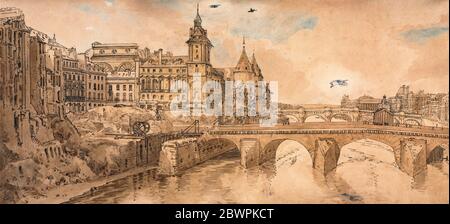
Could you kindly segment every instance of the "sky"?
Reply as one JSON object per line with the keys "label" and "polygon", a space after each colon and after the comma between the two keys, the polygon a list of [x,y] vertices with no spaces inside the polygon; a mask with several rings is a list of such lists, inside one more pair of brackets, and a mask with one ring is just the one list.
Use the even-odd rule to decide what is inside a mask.
{"label": "sky", "polygon": [[[253,51],[267,81],[278,81],[280,102],[297,104],[316,103],[338,104],[343,94],[348,94],[353,99],[365,94],[378,97],[395,95],[400,85],[409,85],[413,91],[423,90],[434,93],[449,91],[449,0],[406,0],[402,1],[364,0],[283,0],[279,1],[263,0],[258,1],[216,0],[193,1],[169,0],[0,0],[0,6],[18,7],[24,11],[27,25],[50,35],[55,34],[58,42],[68,47],[76,47],[80,53],[87,50],[93,42],[133,42],[153,50],[161,48],[179,55],[187,55],[186,41],[196,13],[196,4],[199,3],[203,27],[208,30],[208,35],[214,46],[211,60],[214,67],[232,67],[236,65],[242,49],[242,37],[246,36],[246,49],[250,57]],[[329,82],[336,79],[347,79],[349,84],[345,87],[330,88]],[[217,8],[209,8],[210,4],[222,4]],[[258,9],[253,13],[246,12],[251,8]]]}

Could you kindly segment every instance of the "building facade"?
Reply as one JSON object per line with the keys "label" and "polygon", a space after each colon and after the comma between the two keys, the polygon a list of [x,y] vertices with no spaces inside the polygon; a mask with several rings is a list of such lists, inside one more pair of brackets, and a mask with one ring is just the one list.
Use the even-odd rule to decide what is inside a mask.
{"label": "building facade", "polygon": [[78,60],[80,64],[80,68],[85,72],[85,102],[86,110],[89,110],[93,108],[101,106],[105,106],[107,102],[107,73],[103,69],[103,68],[91,62],[87,56],[83,53],[78,55]]}
{"label": "building facade", "polygon": [[[0,134],[10,149],[15,150],[23,147],[24,150],[15,151],[22,155],[28,155],[33,152],[28,149],[40,148],[45,141],[50,141],[54,140],[50,127],[51,122],[62,119],[60,112],[61,107],[51,107],[57,102],[57,97],[53,97],[53,83],[58,84],[57,78],[47,73],[48,64],[51,62],[47,57],[47,43],[41,32],[35,30],[25,24],[23,12],[16,8],[0,8],[0,115]],[[38,140],[37,136],[41,136]]]}
{"label": "building facade", "polygon": [[136,105],[138,94],[137,81],[139,70],[138,45],[133,43],[128,43],[104,44],[97,42],[92,44],[90,61],[98,66],[107,73],[107,100],[115,104]]}
{"label": "building facade", "polygon": [[65,104],[65,108],[67,113],[78,113],[86,111],[86,89],[85,85],[86,77],[86,71],[82,67],[77,57],[76,49],[70,48],[68,54],[63,56],[62,65],[64,80],[64,86],[65,98],[64,96]]}

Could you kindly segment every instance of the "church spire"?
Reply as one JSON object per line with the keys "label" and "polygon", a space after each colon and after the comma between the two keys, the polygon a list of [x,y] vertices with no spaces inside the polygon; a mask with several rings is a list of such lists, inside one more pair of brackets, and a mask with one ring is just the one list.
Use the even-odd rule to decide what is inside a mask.
{"label": "church spire", "polygon": [[253,50],[252,59],[252,63],[251,61],[252,67],[256,75],[261,75],[261,70],[256,60],[255,54]]}
{"label": "church spire", "polygon": [[202,20],[199,14],[199,5],[197,2],[197,11],[196,18],[194,20],[194,26],[197,27],[201,27]]}
{"label": "church spire", "polygon": [[245,35],[243,38],[242,46],[243,44],[241,55],[238,62],[236,66],[236,71],[245,71],[249,72],[252,71],[252,66],[246,52],[245,47]]}

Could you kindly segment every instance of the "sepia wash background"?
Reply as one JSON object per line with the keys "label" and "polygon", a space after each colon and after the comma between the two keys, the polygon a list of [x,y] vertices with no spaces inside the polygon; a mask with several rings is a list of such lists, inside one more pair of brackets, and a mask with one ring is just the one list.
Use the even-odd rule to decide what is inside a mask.
{"label": "sepia wash background", "polygon": [[[137,43],[152,50],[163,48],[177,55],[186,55],[186,41],[197,4],[213,45],[212,64],[216,67],[234,66],[242,48],[242,36],[246,37],[247,52],[254,51],[266,80],[279,81],[279,98],[281,102],[295,104],[338,104],[345,93],[353,98],[367,94],[377,97],[394,95],[400,85],[409,85],[411,89],[434,93],[448,93],[449,65],[448,13],[449,1],[444,0],[390,1],[339,0],[245,1],[105,0],[0,0],[0,7],[18,7],[24,12],[27,25],[48,34],[54,34],[62,45],[85,51],[96,41],[103,43]],[[4,176],[17,177],[16,166],[39,171],[25,172],[25,176],[36,176],[40,185],[34,186],[29,192],[1,187],[0,192],[8,196],[17,191],[17,196],[6,202],[25,203],[448,203],[448,161],[438,166],[428,165],[426,175],[413,179],[397,168],[391,147],[378,142],[366,139],[343,146],[337,169],[325,178],[315,174],[308,153],[302,145],[293,141],[286,141],[279,147],[275,160],[249,170],[243,169],[239,163],[239,153],[234,151],[213,159],[186,171],[183,175],[164,178],[158,178],[153,169],[121,173],[110,179],[114,154],[127,142],[123,140],[112,141],[101,135],[108,130],[125,134],[124,128],[130,121],[122,119],[124,114],[148,118],[154,133],[171,129],[170,121],[157,122],[154,114],[137,108],[116,108],[109,106],[95,109],[83,114],[71,114],[67,116],[81,133],[80,138],[64,143],[70,145],[75,141],[88,157],[83,160],[75,157],[64,160],[65,166],[55,162],[43,165],[34,163],[29,160],[11,162]],[[336,79],[349,79],[349,86],[331,89],[329,82]],[[55,183],[47,180],[50,175],[54,180],[64,179],[71,183],[53,188]],[[16,186],[25,185],[24,178],[15,178]],[[217,3],[222,5],[213,9],[208,6]],[[253,13],[247,12],[250,7],[258,10]],[[63,173],[77,173],[72,178]],[[73,130],[63,125],[69,132]]]}
{"label": "sepia wash background", "polygon": [[[410,85],[415,90],[421,89],[431,93],[448,92],[449,68],[449,25],[448,0],[393,1],[345,0],[325,0],[319,1],[297,0],[274,1],[270,0],[254,1],[188,1],[166,0],[157,1],[141,0],[69,0],[63,1],[47,0],[33,1],[31,5],[29,0],[1,0],[0,4],[21,8],[25,14],[27,25],[49,34],[55,34],[62,44],[69,47],[73,46],[80,50],[88,49],[95,40],[103,43],[134,42],[152,49],[162,48],[177,54],[186,55],[185,43],[197,2],[200,6],[200,11],[214,48],[212,52],[212,64],[216,67],[224,67],[233,65],[241,50],[242,35],[246,37],[248,51],[255,51],[266,80],[274,80],[279,82],[279,100],[285,103],[338,103],[342,95],[360,96],[365,94],[375,96],[394,95],[400,84]],[[335,79],[349,79],[349,88],[329,88],[329,82]],[[217,8],[210,8],[209,4],[222,4]],[[257,9],[255,13],[247,13],[250,7]]]}

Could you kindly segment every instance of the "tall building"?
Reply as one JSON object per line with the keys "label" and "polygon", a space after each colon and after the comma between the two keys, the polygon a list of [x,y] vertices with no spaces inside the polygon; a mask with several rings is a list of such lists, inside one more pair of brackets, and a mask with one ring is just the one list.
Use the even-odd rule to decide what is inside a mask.
{"label": "tall building", "polygon": [[24,15],[21,10],[14,8],[0,8],[0,15],[0,122],[2,141],[12,150],[13,150],[21,156],[28,156],[33,153],[31,149],[38,151],[49,145],[53,147],[61,145],[53,137],[51,127],[51,122],[62,119],[59,113],[61,108],[57,106],[56,108],[50,107],[57,102],[57,98],[52,97],[53,81],[57,82],[55,77],[47,73],[48,64],[46,40],[43,35],[25,24]]}
{"label": "tall building", "polygon": [[[30,62],[31,57],[35,59],[41,56],[38,48],[34,53],[34,58],[30,53],[30,48],[31,40],[30,33],[31,29],[25,25],[24,19],[24,15],[21,10],[14,8],[0,8],[0,87],[0,104],[1,120],[2,127],[14,127],[14,133],[10,133],[17,144],[22,146],[26,128],[25,124],[33,108],[30,101],[31,100],[30,89],[32,84],[37,84],[31,82],[30,69],[31,69]],[[35,64],[32,66],[39,70],[39,65]]]}
{"label": "tall building", "polygon": [[107,73],[101,67],[96,64],[92,63],[86,55],[83,53],[78,55],[78,60],[80,64],[80,68],[85,72],[85,101],[86,109],[89,110],[93,108],[101,106],[105,106],[107,102],[107,97],[108,93],[107,88]]}
{"label": "tall building", "polygon": [[132,43],[113,43],[103,44],[95,41],[92,45],[90,60],[91,61],[101,67],[107,74],[107,99],[111,102],[127,105],[136,105],[138,94],[137,82],[139,74],[138,44]]}
{"label": "tall building", "polygon": [[176,94],[170,92],[171,85],[176,83],[177,80],[188,82],[188,68],[187,66],[188,56],[175,56],[170,52],[163,53],[163,49],[160,49],[147,55],[140,67],[139,84],[140,91],[139,100],[139,104],[141,108],[151,109],[166,107]]}
{"label": "tall building", "polygon": [[[34,63],[39,62],[41,63],[40,68],[42,71],[35,74],[41,74],[34,77],[35,81],[42,87],[41,92],[41,97],[45,104],[43,110],[50,116],[54,116],[62,119],[64,116],[64,96],[63,85],[64,81],[62,77],[62,52],[60,48],[54,48],[53,45],[56,41],[51,42],[56,38],[51,39],[44,33],[33,29],[31,32],[31,36],[35,36],[37,41],[32,43],[31,49],[36,49],[37,46],[40,50],[40,59],[36,59]],[[34,90],[30,90],[33,92],[32,98],[39,95]],[[36,45],[36,47],[32,46]]]}
{"label": "tall building", "polygon": [[63,56],[62,65],[64,80],[64,89],[65,95],[64,99],[66,112],[71,113],[69,112],[76,113],[85,112],[87,108],[86,107],[85,99],[86,90],[85,86],[86,76],[86,71],[82,68],[78,59],[78,56],[75,48],[70,48],[68,54]]}

